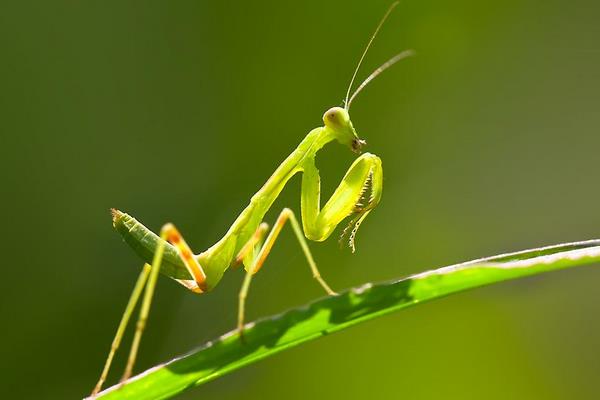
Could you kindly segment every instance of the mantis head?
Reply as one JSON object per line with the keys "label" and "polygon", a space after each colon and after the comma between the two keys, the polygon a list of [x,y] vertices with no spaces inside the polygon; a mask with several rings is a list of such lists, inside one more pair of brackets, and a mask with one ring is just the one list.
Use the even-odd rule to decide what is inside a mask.
{"label": "mantis head", "polygon": [[360,139],[357,134],[350,119],[348,111],[346,109],[339,107],[333,107],[324,113],[323,119],[325,126],[332,132],[334,137],[342,144],[346,145],[354,152],[359,154],[363,146],[366,145],[366,141]]}

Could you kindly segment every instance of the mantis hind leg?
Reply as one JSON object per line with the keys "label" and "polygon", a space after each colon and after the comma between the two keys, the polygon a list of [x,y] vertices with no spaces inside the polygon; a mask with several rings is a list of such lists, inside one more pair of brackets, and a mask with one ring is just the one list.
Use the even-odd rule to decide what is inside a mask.
{"label": "mantis hind leg", "polygon": [[143,270],[139,276],[119,325],[103,370],[100,378],[91,394],[93,396],[99,393],[108,375],[113,358],[120,345],[125,329],[141,295],[144,291],[144,297],[136,328],[125,371],[121,380],[122,381],[126,380],[131,374],[141,339],[142,334],[146,323],[150,308],[158,273],[164,250],[164,240],[159,243],[154,256],[152,267],[148,264],[144,264]]}
{"label": "mantis hind leg", "polygon": [[94,397],[101,389],[106,379],[112,363],[115,354],[120,345],[125,329],[141,295],[150,273],[151,268],[149,264],[144,264],[143,268],[136,282],[134,289],[131,294],[114,338],[101,375],[96,385],[91,394]]}
{"label": "mantis hind leg", "polygon": [[125,381],[131,376],[137,353],[143,332],[145,328],[160,267],[165,247],[166,240],[175,246],[179,255],[184,263],[190,274],[194,279],[195,284],[192,288],[181,281],[178,281],[196,293],[203,293],[205,287],[206,275],[202,268],[194,257],[189,247],[179,232],[173,224],[167,223],[161,229],[160,236],[162,240],[159,244],[155,252],[151,270],[140,311],[132,344],[125,371],[122,377],[121,381]]}
{"label": "mantis hind leg", "polygon": [[175,226],[169,223],[162,227],[159,241],[153,257],[152,266],[145,264],[131,295],[119,325],[103,370],[100,378],[93,391],[92,396],[96,395],[100,390],[107,377],[114,356],[121,342],[124,332],[135,307],[142,293],[144,294],[129,355],[124,373],[120,381],[124,381],[130,377],[132,373],[144,329],[146,325],[165,247],[167,241],[175,246],[179,255],[184,263],[194,281],[177,281],[195,293],[202,293],[205,288],[205,282],[206,276],[201,267],[193,256],[189,247],[183,239]]}
{"label": "mantis hind leg", "polygon": [[[237,326],[238,330],[242,335],[244,326],[245,314],[245,305],[252,278],[261,268],[270,252],[284,225],[289,220],[293,230],[298,240],[311,269],[313,276],[317,281],[329,295],[337,295],[325,281],[322,277],[311,253],[299,223],[292,210],[286,207],[280,214],[277,220],[256,256],[249,267],[247,268],[245,277],[239,293],[238,316],[238,321]],[[242,249],[236,259],[241,261],[245,256],[258,242],[262,241],[262,237],[266,232],[265,224],[261,224],[256,233]]]}

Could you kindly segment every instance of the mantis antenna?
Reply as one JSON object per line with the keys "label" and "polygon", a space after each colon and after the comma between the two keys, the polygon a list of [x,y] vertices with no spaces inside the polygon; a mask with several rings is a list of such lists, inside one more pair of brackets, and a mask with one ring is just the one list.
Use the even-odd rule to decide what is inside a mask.
{"label": "mantis antenna", "polygon": [[399,53],[381,65],[366,78],[353,93],[350,97],[350,91],[362,63],[373,41],[377,35],[380,29],[392,11],[399,3],[399,1],[395,1],[388,9],[376,28],[360,58],[349,84],[344,102],[345,109],[348,111],[353,100],[363,88],[381,73],[402,59],[412,56],[415,54],[413,50],[406,50]]}
{"label": "mantis antenna", "polygon": [[367,45],[360,58],[352,77],[349,85],[347,91],[344,103],[347,111],[349,108],[349,102],[350,92],[355,79],[362,63],[373,41],[377,35],[380,29],[390,14],[393,10],[399,3],[399,1],[394,1],[396,2],[392,3],[379,23],[376,29],[370,39]]}
{"label": "mantis antenna", "polygon": [[384,71],[399,61],[403,59],[414,55],[416,53],[412,50],[406,50],[399,53],[387,61],[375,70],[363,81],[352,95],[346,105],[346,108],[348,111],[353,100],[362,89],[370,82],[376,77]]}

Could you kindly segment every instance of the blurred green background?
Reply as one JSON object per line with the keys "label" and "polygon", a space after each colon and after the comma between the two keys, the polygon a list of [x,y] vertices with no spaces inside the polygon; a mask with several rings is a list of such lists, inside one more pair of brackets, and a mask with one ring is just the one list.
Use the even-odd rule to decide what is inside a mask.
{"label": "blurred green background", "polygon": [[[176,223],[197,252],[217,241],[252,195],[309,130],[320,125],[324,110],[341,103],[356,60],[390,1],[309,1],[295,2],[105,1],[1,2],[0,7],[0,91],[3,271],[0,286],[2,366],[0,398],[80,398],[89,393],[96,381],[122,311],[141,264],[112,229],[108,209],[118,206],[156,230],[167,220]],[[459,1],[404,1],[386,24],[366,61],[361,77],[399,50],[412,47],[419,54],[383,74],[356,99],[352,111],[354,126],[384,162],[385,186],[383,202],[360,229],[355,256],[339,250],[335,239],[311,246],[324,275],[335,289],[388,279],[478,257],[549,244],[600,237],[597,178],[600,117],[600,3],[589,0]],[[474,399],[584,399],[599,395],[600,271],[593,267],[551,274],[476,290],[385,317],[286,352],[187,393],[180,398],[261,399],[349,398]],[[240,272],[227,274],[215,293],[200,298],[167,279],[161,278],[137,368],[138,372],[190,349],[234,327]],[[249,319],[280,312],[323,295],[311,278],[293,235],[287,230],[251,289]],[[318,159],[327,198],[355,156],[344,147],[330,144]],[[299,210],[299,182],[293,179],[266,219],[271,222],[284,205]],[[121,372],[126,354],[121,352],[109,381],[113,384]]]}

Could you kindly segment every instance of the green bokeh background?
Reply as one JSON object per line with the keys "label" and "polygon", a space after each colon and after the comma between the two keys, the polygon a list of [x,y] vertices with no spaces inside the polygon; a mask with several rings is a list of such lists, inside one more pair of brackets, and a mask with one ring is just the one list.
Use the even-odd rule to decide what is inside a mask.
{"label": "green bokeh background", "polygon": [[[109,206],[126,210],[155,230],[168,220],[176,223],[196,251],[206,248],[221,236],[250,197],[307,132],[320,124],[324,110],[342,101],[355,61],[389,1],[307,1],[298,2],[118,1],[90,2],[1,2],[0,7],[0,143],[3,217],[0,307],[2,312],[0,398],[81,398],[95,383],[118,321],[141,264],[110,227]],[[352,105],[354,126],[384,162],[385,188],[382,203],[360,229],[355,256],[339,250],[335,240],[311,246],[324,275],[336,289],[387,279],[482,256],[548,244],[600,237],[598,162],[600,115],[600,3],[590,0],[430,1],[404,1],[383,29],[366,62],[362,77],[398,50],[413,48],[419,53],[378,78]],[[184,394],[181,398],[266,399],[346,398],[475,399],[585,399],[599,395],[600,271],[593,267],[551,274],[476,290],[385,317],[283,353]],[[228,273],[216,291],[202,298],[186,292],[168,279],[161,279],[137,368],[138,372],[182,353],[234,327],[240,273]],[[249,301],[250,319],[282,311],[320,296],[291,232],[287,231],[253,285]],[[346,148],[331,144],[318,158],[327,197],[355,156]],[[299,210],[299,179],[293,179],[266,219],[271,222],[284,205]],[[113,384],[125,361],[120,353],[110,380]]]}

